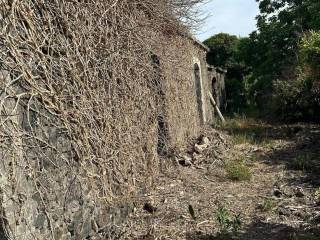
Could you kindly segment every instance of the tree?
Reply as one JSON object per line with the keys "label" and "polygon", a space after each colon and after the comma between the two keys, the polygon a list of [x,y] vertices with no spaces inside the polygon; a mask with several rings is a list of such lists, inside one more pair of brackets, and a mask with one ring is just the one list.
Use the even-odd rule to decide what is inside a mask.
{"label": "tree", "polygon": [[318,13],[320,10],[320,1],[316,0],[257,0],[259,4],[260,13],[257,17],[257,30],[250,34],[249,42],[245,45],[248,47],[243,49],[244,53],[242,57],[245,63],[253,69],[253,73],[251,79],[252,84],[250,97],[260,106],[270,102],[272,95],[275,81],[281,80],[286,81],[296,78],[297,71],[296,70],[299,63],[299,43],[303,33],[312,29],[320,29],[320,18]]}
{"label": "tree", "polygon": [[223,68],[227,70],[226,82],[227,94],[227,106],[229,111],[236,111],[242,108],[246,107],[246,101],[245,84],[244,80],[246,75],[248,74],[249,70],[242,60],[241,53],[242,55],[242,50],[248,41],[248,38],[239,38],[236,36],[225,33],[221,33],[211,37],[204,42],[209,48],[210,50],[207,55],[207,62],[212,65]]}

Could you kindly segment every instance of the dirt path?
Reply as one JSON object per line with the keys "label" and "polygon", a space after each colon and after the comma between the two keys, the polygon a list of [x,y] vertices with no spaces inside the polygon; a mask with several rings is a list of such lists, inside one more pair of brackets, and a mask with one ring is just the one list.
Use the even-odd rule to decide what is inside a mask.
{"label": "dirt path", "polygon": [[[266,239],[311,240],[320,239],[320,196],[315,195],[320,186],[320,127],[303,125],[287,126],[250,125],[227,128],[232,136],[233,141],[222,149],[219,156],[210,153],[215,149],[215,144],[201,154],[206,157],[198,162],[194,162],[194,153],[191,166],[172,166],[167,168],[157,182],[157,186],[149,196],[147,201],[139,203],[136,210],[131,219],[131,230],[126,239],[193,239],[197,240],[208,239]],[[154,213],[143,210],[145,202],[156,208]],[[230,171],[228,165],[240,163],[245,168],[237,168]],[[242,182],[230,179],[236,179],[239,174],[244,174],[245,178]],[[208,137],[212,141],[215,137],[210,133]],[[245,175],[248,168],[251,176]],[[189,150],[185,154],[193,155]]]}

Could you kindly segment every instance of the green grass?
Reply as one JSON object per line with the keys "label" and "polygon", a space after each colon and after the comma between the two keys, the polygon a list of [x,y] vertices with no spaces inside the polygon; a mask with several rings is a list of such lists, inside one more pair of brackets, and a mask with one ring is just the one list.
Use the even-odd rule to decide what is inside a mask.
{"label": "green grass", "polygon": [[234,161],[227,164],[226,167],[227,177],[232,180],[235,181],[248,181],[251,179],[252,175],[250,169],[245,163],[241,162]]}
{"label": "green grass", "polygon": [[253,143],[254,141],[253,137],[245,133],[240,133],[242,134],[234,134],[233,137],[233,141],[235,145],[238,145],[248,143]]}
{"label": "green grass", "polygon": [[241,144],[249,143],[251,144],[264,143],[268,141],[267,134],[267,128],[265,124],[264,123],[251,118],[248,118],[244,116],[237,116],[234,118],[227,119],[227,120],[226,124],[222,127],[222,129],[227,131],[232,137],[233,135],[233,140],[236,145]]}
{"label": "green grass", "polygon": [[216,212],[216,219],[219,225],[220,231],[219,230],[220,236],[220,237],[225,236],[229,236],[229,233],[231,232],[236,235],[241,228],[243,223],[242,224],[242,220],[240,214],[236,215],[231,215],[228,210],[223,205],[219,205],[219,206]]}
{"label": "green grass", "polygon": [[291,168],[295,169],[293,170],[299,170],[306,171],[313,170],[311,169],[315,166],[314,165],[310,156],[307,152],[306,154],[300,155],[293,159],[291,163],[289,164]]}

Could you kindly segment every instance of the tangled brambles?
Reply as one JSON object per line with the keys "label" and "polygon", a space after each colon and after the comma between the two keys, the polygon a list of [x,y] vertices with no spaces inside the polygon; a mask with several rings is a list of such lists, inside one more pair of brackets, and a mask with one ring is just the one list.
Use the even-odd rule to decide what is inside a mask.
{"label": "tangled brambles", "polygon": [[[155,54],[161,55],[162,41],[186,29],[178,19],[187,19],[188,23],[193,23],[189,12],[190,6],[200,1],[159,1],[135,0],[112,1],[106,0],[66,1],[62,0],[48,1],[41,0],[19,1],[0,0],[0,109],[1,113],[0,138],[1,177],[0,186],[2,194],[3,231],[7,237],[34,239],[86,239],[94,233],[102,234],[107,231],[109,225],[121,220],[131,209],[127,199],[135,193],[137,186],[142,185],[148,187],[158,170],[158,166],[155,143],[158,137],[156,120],[163,108],[160,102],[162,95],[161,77],[152,58]],[[112,210],[113,202],[118,206],[126,206],[118,210]]]}

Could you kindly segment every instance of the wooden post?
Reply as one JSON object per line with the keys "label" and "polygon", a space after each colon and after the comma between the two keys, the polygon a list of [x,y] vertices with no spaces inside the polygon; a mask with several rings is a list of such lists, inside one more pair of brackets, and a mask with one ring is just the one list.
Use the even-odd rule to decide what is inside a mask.
{"label": "wooden post", "polygon": [[209,90],[209,95],[211,102],[216,110],[223,124],[227,123],[226,122],[219,108],[216,103],[216,102],[213,97],[210,91]]}

